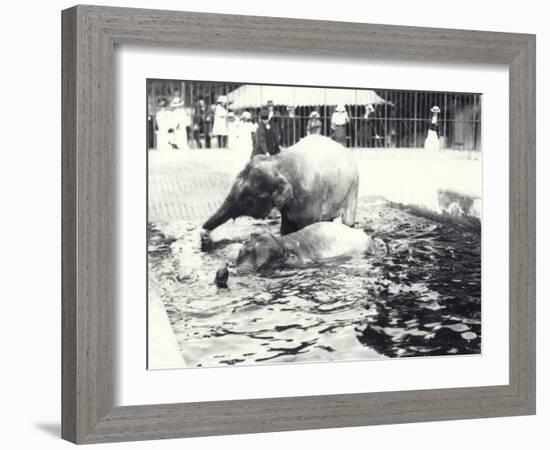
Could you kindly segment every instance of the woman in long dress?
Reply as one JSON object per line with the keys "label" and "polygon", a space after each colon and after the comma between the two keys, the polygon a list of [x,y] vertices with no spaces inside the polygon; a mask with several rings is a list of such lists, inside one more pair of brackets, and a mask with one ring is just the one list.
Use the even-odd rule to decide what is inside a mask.
{"label": "woman in long dress", "polygon": [[319,135],[322,134],[322,123],[320,120],[320,116],[319,112],[315,111],[312,111],[309,117],[310,117],[307,123],[306,134],[309,135],[315,134]]}
{"label": "woman in long dress", "polygon": [[435,104],[431,109],[432,114],[432,118],[424,144],[424,148],[427,150],[439,150],[439,132],[438,115],[440,112],[440,108]]}
{"label": "woman in long dress", "polygon": [[334,140],[345,146],[346,146],[347,135],[346,134],[346,126],[350,120],[344,105],[338,105],[332,115],[331,120],[331,127]]}
{"label": "woman in long dress", "polygon": [[227,115],[227,123],[228,133],[226,146],[230,149],[238,148],[239,130],[239,123],[234,111],[229,108]]}
{"label": "woman in long dress", "polygon": [[244,111],[241,115],[239,122],[238,131],[239,150],[246,154],[246,155],[250,155],[253,149],[253,141],[257,126],[252,120],[250,112]]}
{"label": "woman in long dress", "polygon": [[220,96],[217,101],[217,104],[214,113],[214,121],[212,131],[212,135],[217,136],[218,144],[218,148],[226,148],[227,146],[228,127],[227,118],[227,111],[226,107],[227,103],[227,96]]}
{"label": "woman in long dress", "polygon": [[173,117],[172,112],[167,107],[167,101],[165,98],[161,98],[158,102],[159,110],[158,109],[155,116],[156,126],[156,135],[157,139],[156,146],[157,150],[161,151],[172,150],[173,134]]}
{"label": "woman in long dress", "polygon": [[184,103],[182,99],[175,96],[170,105],[172,109],[172,115],[174,131],[173,142],[178,149],[189,149],[187,130],[189,123],[189,118],[187,112],[184,107]]}

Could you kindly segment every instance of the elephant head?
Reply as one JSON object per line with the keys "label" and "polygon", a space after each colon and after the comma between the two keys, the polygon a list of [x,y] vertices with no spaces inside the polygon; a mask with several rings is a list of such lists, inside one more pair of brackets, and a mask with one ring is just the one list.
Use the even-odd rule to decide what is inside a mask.
{"label": "elephant head", "polygon": [[250,237],[243,245],[240,250],[237,259],[237,266],[241,269],[251,269],[258,270],[273,268],[277,267],[282,264],[285,256],[285,248],[279,239],[268,233],[257,234],[253,233]]}
{"label": "elephant head", "polygon": [[238,175],[228,195],[218,210],[204,223],[203,228],[209,232],[231,219],[245,215],[260,219],[266,217],[275,205],[280,211],[293,199],[293,189],[286,177],[280,172],[277,166],[277,160],[265,155],[258,155],[253,158]]}

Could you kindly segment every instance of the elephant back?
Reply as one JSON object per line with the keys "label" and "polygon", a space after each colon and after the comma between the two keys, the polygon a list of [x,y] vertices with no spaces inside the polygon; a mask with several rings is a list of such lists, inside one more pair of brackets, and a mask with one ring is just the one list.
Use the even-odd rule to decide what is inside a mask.
{"label": "elephant back", "polygon": [[293,200],[287,211],[289,218],[300,228],[311,223],[330,220],[340,216],[349,208],[355,209],[355,203],[359,181],[359,175],[353,154],[350,150],[329,138],[317,135],[311,135],[306,137],[280,155],[279,164],[280,171],[292,186],[293,194]]}
{"label": "elephant back", "polygon": [[281,164],[283,172],[287,172],[291,180],[297,181],[299,186],[293,186],[308,190],[318,188],[318,185],[348,185],[358,181],[359,175],[357,167],[352,151],[333,140],[321,135],[309,135],[287,149],[281,156]]}

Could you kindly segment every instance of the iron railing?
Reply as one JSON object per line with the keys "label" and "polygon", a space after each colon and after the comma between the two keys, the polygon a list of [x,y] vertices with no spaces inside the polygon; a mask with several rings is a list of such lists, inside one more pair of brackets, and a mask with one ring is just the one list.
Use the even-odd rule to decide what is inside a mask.
{"label": "iron railing", "polygon": [[[353,104],[345,105],[350,120],[346,127],[346,145],[350,147],[385,148],[423,148],[432,118],[431,107],[438,106],[440,110],[438,117],[438,132],[441,149],[481,150],[481,94],[471,93],[436,92],[383,89],[374,89],[375,93],[385,101],[371,105],[372,109],[367,115],[367,105]],[[214,82],[170,80],[148,80],[147,87],[148,113],[148,144],[150,148],[155,146],[153,121],[159,98],[165,98],[169,103],[175,96],[183,99],[192,123],[195,104],[201,96],[208,105],[214,105],[219,95],[225,95],[238,88],[242,84]],[[290,146],[306,135],[307,125],[311,112],[317,111],[322,124],[321,134],[331,136],[331,117],[336,105],[320,104],[314,105],[295,105],[273,104],[282,132],[282,146]],[[259,117],[260,107],[245,107],[234,111],[237,118],[243,110],[249,111],[256,123]],[[262,99],[266,104],[269,99]]]}

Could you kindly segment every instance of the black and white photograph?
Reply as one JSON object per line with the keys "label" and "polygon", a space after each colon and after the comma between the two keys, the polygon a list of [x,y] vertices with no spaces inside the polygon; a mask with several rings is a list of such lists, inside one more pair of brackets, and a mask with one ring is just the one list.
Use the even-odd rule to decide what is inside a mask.
{"label": "black and white photograph", "polygon": [[319,363],[394,358],[480,355],[482,351],[481,239],[482,187],[482,93],[420,91],[375,87],[301,86],[194,80],[148,79],[146,85],[147,117],[147,233],[148,369],[190,368],[289,363]]}
{"label": "black and white photograph", "polygon": [[454,4],[433,0],[396,0],[386,4],[345,0],[334,2],[185,1],[105,0],[94,4],[34,0],[6,3],[2,16],[2,190],[3,197],[2,358],[3,449],[67,450],[69,445],[93,445],[93,450],[211,450],[334,450],[349,443],[384,449],[424,450],[432,443],[448,450],[545,448],[550,421],[549,350],[550,241],[543,230],[549,229],[550,145],[550,31],[544,2],[528,0],[517,7],[469,0]]}

